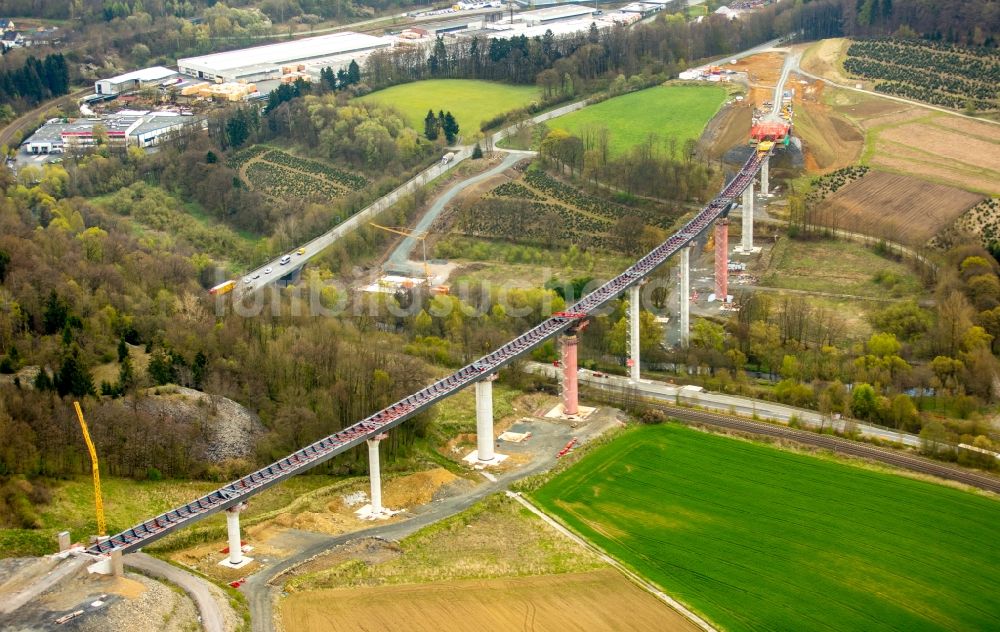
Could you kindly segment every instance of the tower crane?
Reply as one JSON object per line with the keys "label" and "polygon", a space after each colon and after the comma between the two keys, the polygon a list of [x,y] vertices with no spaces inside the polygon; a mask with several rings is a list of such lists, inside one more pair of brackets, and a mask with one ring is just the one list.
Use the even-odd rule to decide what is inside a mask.
{"label": "tower crane", "polygon": [[378,229],[397,234],[402,236],[420,240],[422,247],[423,264],[425,277],[428,288],[431,284],[431,276],[426,255],[426,237],[429,235],[427,231],[416,232],[405,228],[396,228],[383,226],[373,222],[369,222],[371,226]]}
{"label": "tower crane", "polygon": [[95,447],[89,434],[88,428],[83,415],[81,407],[78,401],[74,401],[74,406],[91,459],[92,463],[92,471],[95,499],[95,507],[98,535],[102,537],[106,535],[106,526],[103,505],[101,490],[98,459]]}

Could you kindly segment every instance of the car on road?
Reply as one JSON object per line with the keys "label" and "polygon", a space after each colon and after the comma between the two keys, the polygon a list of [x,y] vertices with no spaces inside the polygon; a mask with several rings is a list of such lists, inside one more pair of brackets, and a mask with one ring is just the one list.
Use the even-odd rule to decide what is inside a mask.
{"label": "car on road", "polygon": [[291,260],[291,256],[286,254],[282,257],[281,258],[279,262],[280,265],[284,265],[288,264]]}
{"label": "car on road", "polygon": [[269,274],[273,271],[271,267],[266,267],[263,272],[264,272],[265,275]]}
{"label": "car on road", "polygon": [[596,371],[593,371],[593,377],[599,377],[597,378],[606,377],[606,376],[604,373]]}
{"label": "car on road", "polygon": [[252,283],[252,278],[249,276],[243,279],[243,283],[246,285],[248,285]]}
{"label": "car on road", "polygon": [[261,273],[259,272],[255,272],[252,278],[255,279],[259,279],[261,275]]}
{"label": "car on road", "polygon": [[297,249],[296,254],[301,256],[305,254],[306,250],[304,247],[301,247]]}

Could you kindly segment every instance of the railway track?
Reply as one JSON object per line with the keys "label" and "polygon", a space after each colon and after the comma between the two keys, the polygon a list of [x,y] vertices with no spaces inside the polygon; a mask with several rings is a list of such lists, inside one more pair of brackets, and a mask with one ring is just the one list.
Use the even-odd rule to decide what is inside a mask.
{"label": "railway track", "polygon": [[743,419],[736,416],[693,409],[662,403],[647,403],[648,406],[667,413],[672,417],[689,424],[710,426],[770,437],[781,438],[847,455],[869,459],[911,471],[961,483],[984,490],[1000,494],[1000,478],[948,465],[926,458],[903,453],[899,451],[829,435],[825,435],[803,430]]}

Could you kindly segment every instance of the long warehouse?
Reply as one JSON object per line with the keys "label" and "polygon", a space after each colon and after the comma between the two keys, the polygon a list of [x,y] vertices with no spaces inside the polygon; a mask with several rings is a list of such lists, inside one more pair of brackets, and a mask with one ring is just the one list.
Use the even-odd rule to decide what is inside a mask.
{"label": "long warehouse", "polygon": [[390,39],[350,32],[342,32],[297,40],[183,59],[178,59],[178,69],[183,74],[212,81],[236,82],[241,80],[248,81],[259,81],[281,77],[282,68],[325,58],[343,58],[356,55],[359,60],[376,50],[390,47],[393,43]]}

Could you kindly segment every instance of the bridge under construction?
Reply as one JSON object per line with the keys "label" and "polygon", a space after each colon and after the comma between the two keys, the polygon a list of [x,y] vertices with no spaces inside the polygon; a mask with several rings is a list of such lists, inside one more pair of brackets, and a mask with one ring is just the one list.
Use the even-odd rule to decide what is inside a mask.
{"label": "bridge under construction", "polygon": [[227,511],[231,561],[238,565],[240,558],[239,515],[250,497],[280,482],[314,467],[365,442],[369,445],[373,513],[381,511],[378,482],[378,444],[387,431],[472,384],[477,384],[477,412],[478,460],[489,463],[493,458],[492,379],[500,369],[552,338],[563,335],[564,412],[571,415],[577,413],[576,390],[576,334],[582,322],[602,306],[629,291],[631,368],[633,379],[638,379],[639,284],[675,254],[681,253],[681,312],[682,344],[686,344],[689,302],[685,292],[689,270],[689,245],[716,223],[723,227],[729,223],[726,217],[740,194],[744,196],[743,222],[752,221],[753,183],[759,171],[765,179],[770,152],[757,151],[750,156],[721,192],[677,232],[621,273],[575,303],[526,332],[455,372],[348,427],[188,503],[146,520],[89,547],[87,552],[97,556],[134,551],[199,520],[221,511]]}

